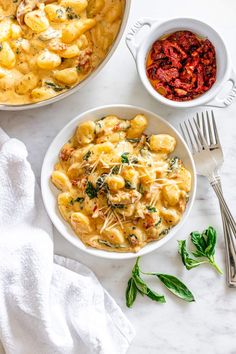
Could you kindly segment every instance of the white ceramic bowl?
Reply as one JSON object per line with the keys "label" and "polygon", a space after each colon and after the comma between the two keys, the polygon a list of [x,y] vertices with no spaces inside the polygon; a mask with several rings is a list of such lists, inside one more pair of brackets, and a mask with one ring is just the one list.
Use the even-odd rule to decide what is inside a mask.
{"label": "white ceramic bowl", "polygon": [[[195,196],[196,186],[196,173],[192,156],[187,146],[182,138],[176,130],[168,123],[157,115],[140,107],[125,105],[110,105],[96,108],[83,113],[78,116],[67,124],[55,138],[51,144],[45,156],[42,168],[41,177],[41,187],[44,204],[47,211],[54,225],[64,238],[66,239],[79,249],[94,256],[111,259],[125,259],[137,257],[151,252],[157,249],[170,240],[181,227],[186,220],[192,207]],[[79,123],[88,120],[96,120],[104,116],[113,114],[122,118],[131,119],[138,113],[142,113],[146,115],[149,123],[147,133],[167,133],[175,137],[177,141],[177,146],[174,154],[180,157],[183,161],[186,167],[191,171],[192,177],[192,187],[188,204],[186,209],[180,222],[171,230],[167,236],[160,240],[148,244],[137,253],[118,253],[105,251],[85,246],[79,238],[74,233],[71,227],[62,217],[59,212],[57,205],[57,196],[59,192],[50,181],[50,177],[56,162],[58,158],[58,154],[62,146],[70,139]]]}
{"label": "white ceramic bowl", "polygon": [[[186,18],[181,18],[171,19],[166,21],[162,20],[156,20],[147,18],[143,18],[138,21],[131,29],[126,38],[126,43],[135,60],[139,76],[144,86],[147,90],[155,99],[164,104],[176,108],[187,108],[202,105],[217,107],[222,108],[231,104],[236,95],[236,75],[232,69],[229,54],[222,38],[214,29],[205,23],[194,19]],[[217,71],[216,83],[206,92],[197,98],[190,101],[178,102],[167,99],[156,91],[151,84],[146,74],[146,59],[153,43],[158,39],[164,35],[173,33],[173,32],[181,30],[188,30],[199,35],[199,36],[208,38],[214,46],[216,51]],[[220,100],[217,96],[222,88],[222,87],[227,81],[231,81],[232,85],[232,88],[228,95]],[[140,42],[137,44],[136,37],[138,33],[144,26],[149,26],[148,30]]]}

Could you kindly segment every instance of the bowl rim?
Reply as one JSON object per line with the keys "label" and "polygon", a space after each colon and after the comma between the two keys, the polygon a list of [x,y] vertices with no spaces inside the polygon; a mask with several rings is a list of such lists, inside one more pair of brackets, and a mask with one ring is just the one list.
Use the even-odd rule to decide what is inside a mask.
{"label": "bowl rim", "polygon": [[[219,33],[211,26],[205,22],[199,20],[194,18],[183,17],[157,20],[153,24],[142,40],[139,44],[137,49],[136,64],[138,73],[142,83],[145,88],[149,93],[153,97],[160,102],[170,107],[179,108],[189,108],[198,106],[203,105],[209,102],[217,96],[220,91],[222,87],[221,85],[226,82],[230,75],[230,72],[232,67],[229,52],[225,43],[223,39]],[[142,50],[145,44],[145,40],[147,41],[149,37],[151,37],[154,32],[157,31],[160,26],[164,24],[171,24],[174,29],[176,22],[180,22],[183,24],[176,26],[184,31],[185,23],[191,26],[191,22],[194,23],[201,28],[200,32],[204,32],[204,28],[208,29],[217,36],[217,41],[221,42],[225,52],[226,58],[226,62],[224,74],[220,81],[215,77],[218,84],[217,86],[213,85],[209,90],[198,97],[192,100],[188,101],[173,101],[164,97],[155,90],[151,84],[146,74],[146,70],[143,70],[142,63],[139,59],[140,54],[142,54]],[[148,44],[148,48],[145,52],[145,60],[150,49],[153,42]],[[197,30],[192,30],[194,34]],[[214,44],[215,48],[218,45]],[[146,68],[146,65],[143,66]]]}
{"label": "bowl rim", "polygon": [[[142,256],[157,250],[163,245],[173,238],[186,221],[192,209],[196,194],[197,181],[197,177],[195,165],[192,155],[186,143],[178,131],[166,120],[155,113],[145,108],[136,105],[120,104],[111,104],[107,105],[104,105],[93,108],[81,113],[65,125],[59,132],[52,141],[47,150],[43,162],[41,172],[41,190],[44,206],[52,223],[60,234],[65,239],[82,252],[99,258],[117,260],[123,260],[135,258]],[[63,231],[60,225],[61,221],[67,225],[68,223],[61,217],[60,223],[57,217],[55,217],[55,213],[51,210],[47,202],[48,184],[48,180],[46,171],[48,170],[48,159],[55,143],[61,140],[66,131],[73,128],[86,115],[91,115],[99,110],[110,109],[120,109],[118,108],[127,109],[133,109],[140,113],[141,112],[145,114],[153,116],[163,123],[174,132],[183,145],[190,161],[192,172],[192,183],[191,196],[186,209],[180,221],[165,237],[158,241],[154,241],[153,243],[148,243],[153,245],[152,250],[145,246],[141,250],[136,253],[130,253],[132,252],[124,253],[104,251],[90,247],[83,244],[85,248],[80,247],[77,242],[78,238],[70,227],[71,232],[70,237],[65,233]],[[61,147],[65,142],[66,141],[61,141]],[[55,154],[56,157],[58,155],[58,151]]]}
{"label": "bowl rim", "polygon": [[130,12],[131,4],[131,0],[125,0],[125,5],[122,19],[120,27],[116,37],[113,43],[108,52],[104,58],[99,64],[91,73],[75,86],[60,94],[45,100],[37,102],[32,103],[20,104],[16,105],[4,104],[0,103],[0,111],[19,111],[23,110],[34,109],[49,105],[50,104],[55,103],[77,92],[81,88],[83,87],[93,79],[104,67],[110,60],[115,52],[121,40],[127,25]]}

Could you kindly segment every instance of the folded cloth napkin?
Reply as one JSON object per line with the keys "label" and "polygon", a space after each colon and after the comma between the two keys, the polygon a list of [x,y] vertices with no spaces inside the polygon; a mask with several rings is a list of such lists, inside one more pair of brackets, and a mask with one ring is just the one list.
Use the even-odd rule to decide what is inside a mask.
{"label": "folded cloth napkin", "polygon": [[91,353],[108,354],[125,353],[134,335],[134,330],[118,306],[110,296],[103,288],[93,273],[85,266],[75,261],[58,256],[53,257],[52,226],[44,210],[39,189],[35,181],[35,177],[27,160],[27,153],[25,145],[16,139],[9,139],[4,132],[0,129],[0,342],[0,353],[25,354],[76,354]]}

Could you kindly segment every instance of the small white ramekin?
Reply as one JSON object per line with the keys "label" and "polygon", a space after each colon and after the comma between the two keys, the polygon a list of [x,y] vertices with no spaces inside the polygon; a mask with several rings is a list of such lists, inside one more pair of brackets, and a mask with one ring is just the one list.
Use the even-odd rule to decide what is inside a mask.
{"label": "small white ramekin", "polygon": [[[136,22],[136,24],[131,28],[126,37],[126,43],[135,60],[139,76],[144,86],[147,90],[157,101],[174,108],[188,108],[198,106],[209,106],[221,108],[228,107],[236,96],[236,75],[233,71],[228,51],[221,36],[211,27],[205,23],[191,18],[181,18],[171,19],[166,21],[146,18],[143,18]],[[216,51],[217,73],[216,82],[207,92],[192,100],[183,102],[173,101],[164,97],[155,90],[151,84],[146,74],[146,62],[147,56],[152,45],[155,41],[164,35],[173,33],[173,32],[181,30],[188,30],[202,37],[208,38],[214,46]],[[221,100],[218,96],[223,86],[229,80],[232,84],[231,91]],[[149,26],[148,30],[140,42],[138,44],[136,39],[137,33],[145,26]]]}

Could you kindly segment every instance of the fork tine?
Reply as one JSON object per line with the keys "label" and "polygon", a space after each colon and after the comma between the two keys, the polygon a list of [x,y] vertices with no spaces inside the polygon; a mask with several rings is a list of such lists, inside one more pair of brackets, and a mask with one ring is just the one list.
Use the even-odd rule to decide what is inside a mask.
{"label": "fork tine", "polygon": [[212,129],[210,120],[209,115],[207,110],[206,112],[207,120],[208,130],[209,140],[210,144],[214,144],[213,136],[212,133]]}
{"label": "fork tine", "polygon": [[198,132],[198,133],[201,143],[205,150],[209,150],[209,148],[205,139],[202,134],[198,125],[196,122],[196,121],[193,117],[193,121],[195,125]]}
{"label": "fork tine", "polygon": [[[190,120],[188,120],[188,122],[192,132],[194,138],[199,152],[200,151],[202,150],[202,146],[201,143],[200,143],[198,138],[193,128]],[[198,127],[199,131],[200,131],[200,130]]]}
{"label": "fork tine", "polygon": [[219,144],[220,146],[220,142],[217,128],[216,124],[213,109],[211,112],[212,117],[212,121],[213,127],[215,138],[216,144]]}
{"label": "fork tine", "polygon": [[199,114],[197,113],[196,117],[197,115],[197,123],[200,129],[201,129],[201,126]]}
{"label": "fork tine", "polygon": [[207,143],[208,143],[208,139],[209,141],[206,127],[206,125],[204,117],[204,113],[202,111],[202,123],[203,131],[203,135]]}
{"label": "fork tine", "polygon": [[180,127],[181,133],[186,143],[188,144],[188,140],[186,136],[183,128],[181,123],[180,122]]}
{"label": "fork tine", "polygon": [[185,128],[186,131],[189,139],[193,154],[194,153],[198,152],[197,151],[197,150],[193,142],[190,132],[186,123],[187,122],[184,122]]}

